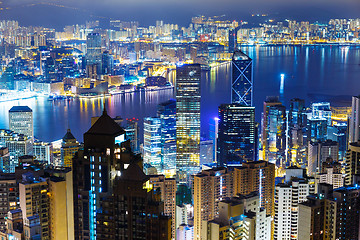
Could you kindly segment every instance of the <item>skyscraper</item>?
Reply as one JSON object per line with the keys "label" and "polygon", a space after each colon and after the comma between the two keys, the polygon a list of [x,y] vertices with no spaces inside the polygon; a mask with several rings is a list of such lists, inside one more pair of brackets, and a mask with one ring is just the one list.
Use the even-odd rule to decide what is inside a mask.
{"label": "skyscraper", "polygon": [[283,106],[278,97],[268,97],[264,103],[263,117],[262,122],[262,135],[263,159],[272,163],[276,163],[277,166],[282,166],[285,162],[286,138],[286,110],[285,106]]}
{"label": "skyscraper", "polygon": [[24,134],[25,136],[33,138],[34,137],[33,128],[33,114],[32,109],[31,109],[27,106],[13,106],[9,111],[9,124],[10,130],[11,130],[17,133]]}
{"label": "skyscraper", "polygon": [[353,183],[353,179],[354,175],[359,174],[360,174],[360,141],[356,142],[353,142],[349,144],[349,148],[346,155],[345,166],[346,177],[345,178],[345,183],[346,185],[350,185]]}
{"label": "skyscraper", "polygon": [[248,107],[241,104],[223,104],[219,106],[219,116],[218,147],[218,155],[217,159],[220,166],[235,164],[240,164],[243,162],[255,160],[256,142],[255,119],[255,107]]}
{"label": "skyscraper", "polygon": [[70,130],[69,128],[66,133],[62,140],[61,147],[61,162],[62,166],[67,167],[72,167],[72,163],[73,157],[74,157],[76,152],[79,150],[80,144],[73,135]]}
{"label": "skyscraper", "polygon": [[199,171],[200,151],[200,99],[201,95],[200,92],[201,68],[200,64],[193,64],[187,65],[178,66],[176,72],[176,122],[177,154],[176,159],[177,177],[180,183],[189,183],[189,177]]}
{"label": "skyscraper", "polygon": [[232,78],[231,99],[232,103],[238,103],[247,106],[253,106],[253,75],[252,71],[253,71],[252,59],[240,50],[236,50],[233,55],[232,60]]}
{"label": "skyscraper", "polygon": [[349,120],[349,135],[348,139],[349,143],[354,142],[356,142],[360,140],[360,96],[353,96],[352,99],[352,110],[351,117]]}
{"label": "skyscraper", "polygon": [[194,199],[194,239],[198,240],[201,239],[201,229],[202,221],[211,220],[218,216],[219,210],[219,202],[224,199],[232,196],[232,191],[231,187],[232,183],[232,174],[229,173],[226,168],[219,168],[217,169],[203,170],[202,172],[195,175],[193,184],[194,188],[193,201]]}
{"label": "skyscraper", "polygon": [[161,151],[161,156],[164,170],[166,175],[175,175],[176,171],[176,101],[172,99],[158,105],[157,110],[157,115],[159,119],[160,117],[161,123],[161,142],[162,146]]}
{"label": "skyscraper", "polygon": [[228,38],[229,38],[228,45],[228,51],[229,53],[233,53],[236,50],[237,46],[237,33],[238,29],[236,28],[231,28],[233,29],[229,29],[229,33]]}
{"label": "skyscraper", "polygon": [[275,165],[271,163],[264,161],[251,161],[253,162],[243,163],[242,167],[236,167],[233,174],[234,179],[233,192],[234,195],[240,194],[245,195],[255,192],[259,193],[261,207],[265,208],[267,213],[273,216],[274,212],[274,205],[275,171]]}
{"label": "skyscraper", "polygon": [[[101,68],[102,63],[101,44],[101,35],[98,33],[89,33],[87,36],[86,42],[87,50],[86,56],[87,68],[92,68],[90,69],[96,68],[96,73],[99,74],[101,73],[102,67]],[[92,72],[94,71],[93,69]]]}
{"label": "skyscraper", "polygon": [[158,118],[154,117],[146,117],[148,118],[144,118],[144,163],[150,164],[151,166],[156,168],[158,174],[163,174],[163,166],[161,158],[161,120]]}
{"label": "skyscraper", "polygon": [[150,187],[149,179],[142,170],[142,158],[131,151],[129,140],[125,141],[125,131],[105,111],[84,135],[84,148],[79,150],[73,161],[74,219],[75,239],[171,239],[171,222],[169,217],[163,215],[163,204]]}

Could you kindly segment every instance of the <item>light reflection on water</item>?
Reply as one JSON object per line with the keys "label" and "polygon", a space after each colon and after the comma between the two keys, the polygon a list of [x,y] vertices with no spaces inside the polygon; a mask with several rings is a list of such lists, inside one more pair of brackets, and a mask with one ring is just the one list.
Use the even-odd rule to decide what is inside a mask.
{"label": "light reflection on water", "polygon": [[[324,47],[318,46],[299,47],[287,46],[268,46],[264,47],[244,47],[243,51],[249,54],[254,60],[254,101],[256,108],[256,118],[259,122],[262,109],[262,104],[266,96],[279,95],[280,81],[280,73],[285,73],[284,94],[285,105],[288,105],[290,99],[296,97],[305,98],[308,105],[312,99],[308,94],[323,95],[358,95],[360,91],[359,83],[360,71],[360,47],[334,47],[328,46]],[[75,99],[71,101],[64,100],[52,102],[42,97],[17,101],[0,103],[0,128],[8,128],[8,110],[15,105],[28,105],[34,111],[34,126],[35,136],[44,141],[51,141],[63,138],[69,125],[76,138],[81,141],[83,133],[89,129],[91,117],[101,115],[104,104],[104,99]],[[156,116],[156,105],[174,97],[173,90],[162,90],[158,92],[139,92],[117,95],[105,99],[105,106],[112,117],[119,116],[126,118],[136,118],[141,119],[147,116]],[[217,116],[217,109],[219,105],[230,101],[230,65],[224,65],[203,73],[201,89],[202,95],[201,104],[202,134],[207,135],[209,118]],[[175,71],[171,71],[170,79],[174,84],[175,78]]]}

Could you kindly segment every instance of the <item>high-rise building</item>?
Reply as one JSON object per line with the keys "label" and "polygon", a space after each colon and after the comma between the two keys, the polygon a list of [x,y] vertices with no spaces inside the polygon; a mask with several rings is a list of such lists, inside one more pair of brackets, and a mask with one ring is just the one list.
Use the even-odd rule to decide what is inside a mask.
{"label": "high-rise building", "polygon": [[237,48],[237,30],[239,29],[235,28],[231,28],[233,29],[229,29],[228,40],[229,40],[228,43],[228,51],[229,53],[233,53]]}
{"label": "high-rise building", "polygon": [[208,221],[202,220],[201,239],[206,240],[231,239],[249,239],[253,240],[257,239],[266,240],[271,240],[271,216],[266,214],[266,209],[260,208],[259,197],[256,192],[248,195],[241,195],[237,197],[228,198],[219,202],[219,217]]}
{"label": "high-rise building", "polygon": [[286,110],[285,106],[283,106],[278,97],[267,97],[266,101],[264,102],[264,106],[262,124],[262,136],[263,160],[265,160],[275,164],[278,166],[282,166],[285,162],[286,140]]}
{"label": "high-rise building", "polygon": [[27,106],[13,106],[9,111],[9,126],[11,131],[21,134],[23,134],[28,137],[32,138],[34,137],[33,128],[33,114],[32,109],[31,109]]}
{"label": "high-rise building", "polygon": [[209,164],[213,164],[213,140],[201,139],[200,144],[200,165]]}
{"label": "high-rise building", "polygon": [[194,239],[201,239],[201,226],[203,220],[207,221],[212,219],[218,217],[219,209],[218,205],[220,201],[232,196],[232,177],[225,167],[217,169],[204,170],[194,176],[193,188],[194,216]]}
{"label": "high-rise building", "polygon": [[176,101],[172,99],[158,105],[157,110],[157,115],[159,119],[160,117],[161,123],[161,146],[162,144],[161,152],[161,156],[164,169],[167,175],[175,175],[176,171]]}
{"label": "high-rise building", "polygon": [[217,145],[218,149],[218,166],[234,165],[238,165],[243,162],[257,160],[255,159],[256,145],[255,114],[255,107],[249,107],[238,104],[223,104],[219,106],[219,122],[218,141]]}
{"label": "high-rise building", "polygon": [[200,101],[201,95],[200,91],[201,75],[201,68],[200,64],[192,64],[190,65],[186,65],[178,66],[176,70],[176,138],[177,144],[176,165],[177,177],[180,183],[190,183],[190,176],[198,172],[200,163]]}
{"label": "high-rise building", "polygon": [[53,162],[53,151],[52,144],[50,143],[39,141],[34,141],[33,148],[33,153],[37,160],[45,163],[50,164]]}
{"label": "high-rise building", "polygon": [[325,141],[328,137],[327,138],[328,120],[325,118],[320,118],[308,117],[307,122],[307,140],[315,142],[316,141]]}
{"label": "high-rise building", "polygon": [[352,108],[351,117],[348,121],[349,126],[347,127],[349,128],[348,141],[349,143],[354,142],[358,142],[360,139],[360,96],[353,96],[352,99]]}
{"label": "high-rise building", "polygon": [[163,214],[163,203],[150,187],[149,178],[142,172],[142,158],[131,151],[129,140],[125,141],[125,130],[118,125],[105,111],[84,135],[84,148],[79,150],[73,161],[74,219],[75,239],[137,239],[141,238],[150,239],[171,239],[171,219]]}
{"label": "high-rise building", "polygon": [[176,191],[177,187],[176,186],[176,182],[175,178],[167,178],[163,175],[159,175],[155,176],[153,175],[152,177],[151,175],[149,180],[152,185],[155,192],[160,191],[161,199],[161,200],[164,204],[164,214],[167,216],[171,217],[171,226],[172,238],[175,239],[176,229]]}
{"label": "high-rise building", "polygon": [[310,141],[308,145],[308,175],[312,177],[315,173],[319,173],[321,171],[321,167],[323,162],[326,162],[326,159],[330,157],[331,158],[335,161],[339,161],[338,160],[339,147],[338,142],[328,140],[324,141],[318,141],[314,142]]}
{"label": "high-rise building", "polygon": [[213,142],[213,159],[216,164],[217,162],[217,143],[218,139],[219,121],[220,119],[217,117],[210,119],[209,137]]}
{"label": "high-rise building", "polygon": [[87,67],[91,67],[95,66],[97,75],[101,73],[102,66],[101,68],[102,63],[101,44],[102,38],[101,40],[101,35],[98,33],[90,33],[87,35],[86,42],[87,51],[86,54],[86,59]]}
{"label": "high-rise building", "polygon": [[330,126],[331,126],[331,117],[332,113],[331,112],[330,103],[328,102],[318,102],[316,103],[312,103],[311,106],[311,112],[312,118],[321,119],[326,119],[327,125]]}
{"label": "high-rise building", "polygon": [[354,175],[360,174],[360,141],[356,142],[353,142],[349,144],[349,148],[346,155],[345,166],[345,174],[346,172],[345,183],[346,185],[350,185],[354,183],[353,182]]}
{"label": "high-rise building", "polygon": [[0,217],[0,230],[1,232],[5,232],[6,228],[6,217],[9,211],[19,208],[19,193],[18,184],[16,180],[16,178],[14,174],[4,174],[0,175],[0,190],[2,194],[1,193],[0,200],[1,204]]}
{"label": "high-rise building", "polygon": [[241,104],[245,106],[253,106],[253,70],[252,59],[240,50],[236,50],[233,55],[232,60],[232,76],[231,99],[231,103],[236,103]]}
{"label": "high-rise building", "polygon": [[144,118],[144,153],[144,163],[145,163],[149,164],[157,169],[157,173],[159,174],[163,174],[163,165],[161,157],[161,121],[159,118],[153,117],[146,117],[148,118]]}
{"label": "high-rise building", "polygon": [[72,167],[72,162],[73,158],[80,147],[80,144],[72,134],[70,129],[68,129],[66,134],[65,135],[62,140],[61,147],[61,160],[62,166],[67,167]]}
{"label": "high-rise building", "polygon": [[102,55],[102,74],[107,75],[111,75],[113,74],[114,62],[113,57],[114,56],[110,55],[108,51],[104,51]]}
{"label": "high-rise building", "polygon": [[235,195],[239,194],[246,195],[255,192],[259,193],[260,201],[260,206],[266,209],[266,213],[273,216],[274,212],[274,203],[275,181],[275,165],[266,161],[253,161],[251,162],[243,163],[241,167],[235,167],[233,175],[234,180],[233,189],[233,194]]}
{"label": "high-rise building", "polygon": [[334,189],[339,188],[344,186],[344,180],[345,180],[344,176],[341,172],[342,168],[341,164],[337,161],[335,161],[330,157],[328,158],[327,158],[325,162],[322,162],[321,168],[319,172],[315,176],[315,192],[319,192],[317,190],[317,186],[322,183],[325,183],[333,186]]}
{"label": "high-rise building", "polygon": [[127,140],[130,140],[130,144],[131,148],[134,153],[139,153],[140,149],[139,145],[139,132],[138,119],[133,118],[131,119],[126,119],[126,123],[124,125],[124,129],[126,133],[125,136]]}
{"label": "high-rise building", "polygon": [[283,183],[277,184],[275,187],[275,206],[274,229],[274,240],[287,240],[298,239],[298,204],[307,200],[307,196],[314,193],[315,188],[313,179],[308,179],[303,175],[304,169],[299,169],[294,168],[289,170],[291,171],[286,171],[286,177],[291,179],[290,181]]}
{"label": "high-rise building", "polygon": [[20,209],[22,210],[22,214],[23,218],[27,218],[39,216],[40,220],[41,230],[41,238],[46,240],[51,239],[50,234],[50,213],[49,194],[48,196],[49,190],[47,180],[43,178],[34,176],[31,172],[26,172],[28,173],[23,174],[23,181],[19,185],[19,193]]}
{"label": "high-rise building", "polygon": [[299,204],[299,239],[305,240],[320,239],[341,239],[345,240],[350,239],[359,239],[359,211],[356,210],[360,208],[360,186],[348,186],[334,189],[332,194],[331,187],[328,185],[324,187],[324,192],[322,191],[316,196],[309,197],[308,201]]}

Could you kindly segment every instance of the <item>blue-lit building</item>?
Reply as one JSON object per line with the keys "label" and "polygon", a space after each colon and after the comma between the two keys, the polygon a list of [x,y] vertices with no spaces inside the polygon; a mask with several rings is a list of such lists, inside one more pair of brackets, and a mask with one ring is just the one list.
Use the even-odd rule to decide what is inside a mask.
{"label": "blue-lit building", "polygon": [[164,170],[169,172],[170,175],[175,174],[176,168],[176,101],[173,99],[165,102],[158,105],[157,110],[157,115],[161,122],[161,157]]}
{"label": "blue-lit building", "polygon": [[262,146],[263,154],[262,159],[268,161],[277,165],[278,166],[285,164],[286,140],[286,110],[285,106],[283,106],[278,97],[268,97],[264,103],[263,117],[262,122]]}
{"label": "blue-lit building", "polygon": [[327,126],[328,120],[325,118],[312,118],[312,117],[307,119],[307,140],[315,142],[316,141],[325,141],[327,138]]}
{"label": "blue-lit building", "polygon": [[233,29],[229,29],[229,33],[228,38],[229,38],[228,45],[228,51],[229,53],[233,53],[236,50],[237,46],[237,33],[238,29],[236,28],[231,28]]}
{"label": "blue-lit building", "polygon": [[200,64],[188,64],[186,65],[177,66],[176,73],[176,127],[177,149],[176,162],[177,178],[180,183],[185,183],[190,184],[190,177],[199,171],[200,161],[200,102],[201,94],[200,90],[201,76],[201,68]]}
{"label": "blue-lit building", "polygon": [[238,103],[247,106],[253,106],[253,70],[252,59],[240,50],[236,50],[233,55],[232,60],[232,76],[231,99],[231,103]]}
{"label": "blue-lit building", "polygon": [[255,114],[255,107],[249,107],[238,104],[223,104],[219,106],[219,124],[218,137],[217,152],[218,154],[217,159],[217,163],[219,166],[238,165],[243,162],[257,160],[255,159],[256,153],[256,137]]}
{"label": "blue-lit building", "polygon": [[148,118],[144,118],[144,142],[143,153],[144,163],[150,164],[151,166],[156,168],[158,174],[162,174],[163,172],[163,167],[161,153],[162,146],[161,139],[161,121],[159,118],[155,117],[146,117]]}
{"label": "blue-lit building", "polygon": [[104,51],[102,55],[102,74],[107,75],[111,75],[113,74],[114,64],[114,60],[112,55],[110,55],[108,51]]}
{"label": "blue-lit building", "polygon": [[102,62],[101,43],[101,35],[98,33],[89,33],[87,36],[86,44],[87,48],[86,57],[87,68],[94,68],[96,69],[96,73],[98,74],[100,73],[102,69],[101,64],[102,66]]}

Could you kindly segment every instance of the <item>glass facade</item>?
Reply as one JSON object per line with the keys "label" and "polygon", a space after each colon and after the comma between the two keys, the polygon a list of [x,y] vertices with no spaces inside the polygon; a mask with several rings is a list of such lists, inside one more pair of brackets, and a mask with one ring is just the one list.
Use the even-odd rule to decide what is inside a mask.
{"label": "glass facade", "polygon": [[190,64],[186,65],[178,66],[176,70],[176,126],[177,148],[176,164],[177,172],[177,177],[180,183],[189,183],[189,177],[193,174],[199,172],[200,158],[200,91],[201,69],[200,64]]}
{"label": "glass facade", "polygon": [[255,118],[255,107],[247,107],[240,104],[223,104],[219,106],[219,119],[218,144],[217,143],[218,151],[218,166],[224,166],[234,164],[239,164],[245,161],[249,161],[255,160],[256,141]]}
{"label": "glass facade", "polygon": [[252,59],[241,51],[240,50],[236,50],[233,55],[232,62],[232,84],[231,97],[232,103],[238,103],[242,104],[246,106],[252,106],[253,104],[252,97],[253,99],[253,79],[252,72],[253,68],[252,63]]}

